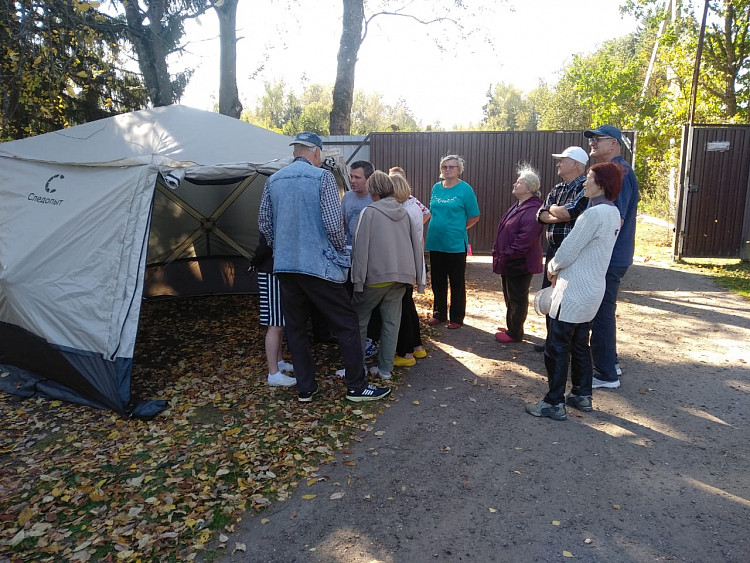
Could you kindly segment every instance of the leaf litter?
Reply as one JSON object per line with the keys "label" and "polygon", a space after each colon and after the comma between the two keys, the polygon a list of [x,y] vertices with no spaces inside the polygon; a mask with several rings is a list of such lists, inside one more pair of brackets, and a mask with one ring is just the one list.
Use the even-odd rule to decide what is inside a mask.
{"label": "leaf litter", "polygon": [[[337,345],[314,345],[321,391],[313,405],[299,404],[294,389],[267,387],[263,328],[258,325],[258,296],[216,296],[198,298],[147,301],[143,303],[132,376],[132,396],[167,400],[169,408],[151,421],[127,419],[112,412],[38,398],[24,399],[0,393],[3,432],[0,436],[0,552],[14,561],[49,561],[194,560],[199,551],[226,547],[235,522],[248,510],[260,513],[273,502],[287,500],[300,484],[325,479],[320,466],[336,462],[334,455],[373,427],[378,407],[357,405],[356,410],[342,400],[344,385],[334,374],[341,361]],[[232,552],[245,551],[245,546],[237,541]]]}

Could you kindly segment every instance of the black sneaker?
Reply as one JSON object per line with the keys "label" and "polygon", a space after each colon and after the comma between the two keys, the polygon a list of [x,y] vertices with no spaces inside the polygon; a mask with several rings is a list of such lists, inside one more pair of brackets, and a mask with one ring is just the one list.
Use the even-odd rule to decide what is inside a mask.
{"label": "black sneaker", "polygon": [[313,391],[309,392],[298,392],[298,401],[303,403],[312,402],[312,399],[314,395],[318,393],[319,389],[317,386]]}
{"label": "black sneaker", "polygon": [[350,401],[357,402],[373,401],[381,399],[390,394],[391,389],[386,387],[380,387],[370,384],[369,384],[361,390],[357,391],[351,389],[347,390],[346,399]]}
{"label": "black sneaker", "polygon": [[592,396],[585,396],[569,394],[566,398],[566,404],[575,408],[583,412],[590,412],[593,410],[592,403]]}

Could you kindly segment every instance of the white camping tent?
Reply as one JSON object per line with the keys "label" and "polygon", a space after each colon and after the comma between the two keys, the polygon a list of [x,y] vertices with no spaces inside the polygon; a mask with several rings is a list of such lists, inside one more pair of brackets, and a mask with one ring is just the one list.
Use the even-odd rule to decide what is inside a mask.
{"label": "white camping tent", "polygon": [[200,282],[215,278],[206,292],[232,291],[240,280],[247,284],[247,276],[233,276],[237,259],[245,261],[255,249],[257,234],[257,204],[265,177],[291,161],[290,138],[222,115],[172,105],[134,112],[27,139],[0,144],[0,376],[0,389],[25,396],[43,395],[140,416],[151,416],[165,406],[152,401],[129,410],[131,369],[147,260],[155,265],[146,285],[152,294],[177,294],[201,292]]}

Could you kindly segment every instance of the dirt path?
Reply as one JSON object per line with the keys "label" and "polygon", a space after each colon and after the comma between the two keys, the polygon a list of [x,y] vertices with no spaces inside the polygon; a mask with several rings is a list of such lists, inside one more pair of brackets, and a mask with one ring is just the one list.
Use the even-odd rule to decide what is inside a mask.
{"label": "dirt path", "polygon": [[710,278],[652,263],[633,265],[623,283],[618,314],[623,375],[620,390],[595,390],[593,413],[578,415],[573,409],[564,423],[525,415],[523,403],[541,399],[546,389],[542,355],[532,350],[544,337],[543,319],[530,311],[526,342],[512,346],[496,344],[492,335],[504,317],[499,283],[486,257],[472,257],[468,271],[470,283],[469,315],[462,330],[436,330],[428,357],[409,370],[405,383],[349,454],[338,454],[336,464],[320,468],[328,478],[311,486],[302,483],[292,499],[276,505],[260,517],[248,514],[228,543],[244,542],[247,551],[226,554],[225,561],[266,562],[553,561],[572,556],[584,562],[718,561],[750,562],[750,481],[749,462],[750,367],[750,303],[715,286]]}

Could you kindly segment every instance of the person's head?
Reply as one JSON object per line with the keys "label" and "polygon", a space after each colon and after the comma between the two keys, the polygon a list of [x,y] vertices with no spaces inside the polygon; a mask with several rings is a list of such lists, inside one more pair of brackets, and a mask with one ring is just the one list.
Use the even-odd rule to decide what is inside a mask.
{"label": "person's head", "polygon": [[552,154],[551,156],[556,159],[556,167],[558,175],[567,183],[569,183],[585,172],[585,168],[588,161],[588,155],[581,147],[575,146],[567,147],[561,154]]}
{"label": "person's head", "polygon": [[303,156],[309,159],[315,166],[319,166],[322,160],[321,154],[323,147],[322,141],[318,135],[314,133],[305,131],[298,134],[289,146],[293,146],[293,157]]}
{"label": "person's head", "polygon": [[456,180],[463,172],[465,163],[463,158],[457,155],[446,155],[440,159],[440,167],[441,177],[447,180]]}
{"label": "person's head", "polygon": [[394,190],[394,196],[396,200],[400,203],[406,201],[411,194],[411,190],[407,180],[400,174],[388,174],[392,182]]}
{"label": "person's head", "polygon": [[350,166],[350,180],[352,191],[363,197],[367,192],[366,181],[374,173],[374,166],[368,161],[361,160],[353,162]]}
{"label": "person's head", "polygon": [[622,133],[619,129],[610,125],[602,125],[595,129],[585,131],[584,136],[588,138],[591,158],[596,159],[598,163],[608,162],[620,154],[622,142]]}
{"label": "person's head", "polygon": [[391,178],[384,172],[377,170],[367,179],[367,189],[371,196],[375,201],[388,197],[394,196],[394,186]]}
{"label": "person's head", "polygon": [[405,180],[406,179],[406,175],[405,171],[402,167],[398,166],[395,166],[389,169],[389,176],[394,177],[392,176],[398,175],[402,176]]}
{"label": "person's head", "polygon": [[614,201],[620,193],[625,172],[624,168],[617,163],[607,162],[595,164],[590,168],[584,183],[585,195],[590,199],[603,194],[609,201]]}
{"label": "person's head", "polygon": [[517,171],[518,177],[513,186],[512,194],[520,201],[524,201],[533,196],[540,197],[540,179],[536,170],[528,165],[521,165]]}

